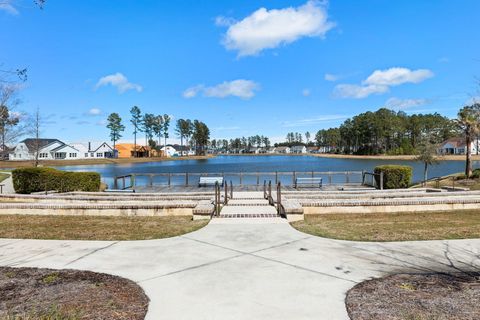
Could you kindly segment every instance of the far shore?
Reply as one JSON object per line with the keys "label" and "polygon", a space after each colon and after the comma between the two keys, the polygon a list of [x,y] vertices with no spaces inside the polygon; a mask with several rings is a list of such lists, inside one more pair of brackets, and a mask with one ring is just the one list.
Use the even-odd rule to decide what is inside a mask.
{"label": "far shore", "polygon": [[[303,154],[296,154],[292,153],[288,154],[282,153],[266,153],[262,154],[218,154],[224,156],[293,156],[291,157],[300,156],[310,156],[324,158],[354,159],[381,160],[415,160],[416,156],[414,155],[357,155],[335,154],[309,154],[311,153]],[[438,159],[440,161],[464,161],[466,157],[465,155],[446,155],[444,156],[439,156]],[[480,161],[480,155],[472,155],[472,160],[476,161]]]}
{"label": "far shore", "polygon": [[[94,159],[64,160],[49,160],[39,161],[39,166],[71,166],[111,164],[125,164],[142,163],[166,161],[199,160],[211,159],[217,156],[260,156],[288,156],[292,157],[305,156],[310,156],[324,158],[353,159],[380,160],[415,160],[415,155],[400,155],[396,156],[390,155],[356,155],[334,154],[297,154],[269,153],[267,154],[224,154],[200,156],[176,157],[167,157],[130,158],[106,159],[108,158]],[[34,161],[4,161],[0,161],[0,169],[20,168],[33,166]],[[437,158],[441,161],[465,161],[465,155],[447,155]],[[472,160],[476,161],[480,161],[480,155],[472,155]]]}
{"label": "far shore", "polygon": [[[53,160],[39,161],[39,166],[71,166],[109,164],[119,164],[142,163],[165,161],[199,160],[209,159],[215,157],[212,155],[205,156],[199,156],[177,157],[160,157],[138,158],[123,158],[111,159],[107,158],[93,159],[65,160]],[[0,161],[0,169],[11,168],[16,168],[31,167],[34,165],[34,161]]]}

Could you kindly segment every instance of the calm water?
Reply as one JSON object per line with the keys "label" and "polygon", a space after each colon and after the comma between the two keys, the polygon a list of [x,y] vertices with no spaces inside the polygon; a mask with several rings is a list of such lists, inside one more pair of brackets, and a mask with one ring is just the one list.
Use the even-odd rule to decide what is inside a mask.
{"label": "calm water", "polygon": [[[113,186],[113,177],[135,173],[172,173],[187,172],[191,173],[218,172],[263,172],[286,171],[372,171],[375,166],[383,164],[396,164],[409,165],[414,168],[414,181],[420,181],[423,177],[423,166],[420,162],[410,161],[388,160],[322,158],[309,156],[219,156],[211,159],[199,160],[166,161],[143,163],[76,166],[63,166],[58,169],[73,171],[94,171],[100,173],[103,181],[111,187]],[[464,161],[443,161],[429,168],[429,178],[464,171]],[[173,183],[183,184],[184,178],[172,178]],[[246,178],[245,183],[254,182],[254,178]],[[159,177],[154,183],[165,183],[160,179],[167,179]],[[475,160],[474,167],[478,167],[480,162]],[[137,183],[141,184],[147,182],[140,179]]]}

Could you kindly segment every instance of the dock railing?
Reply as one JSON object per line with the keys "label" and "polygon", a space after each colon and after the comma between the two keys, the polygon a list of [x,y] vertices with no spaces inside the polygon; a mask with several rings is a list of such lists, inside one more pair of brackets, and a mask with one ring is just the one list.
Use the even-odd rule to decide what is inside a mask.
{"label": "dock railing", "polygon": [[[362,171],[362,185],[367,186],[373,187],[378,189],[383,190],[384,186],[383,185],[383,172],[377,173]],[[378,177],[378,181],[377,183],[377,179]]]}
{"label": "dock railing", "polygon": [[270,180],[276,185],[280,182],[285,186],[293,186],[297,178],[322,178],[323,185],[361,185],[365,180],[364,171],[276,171],[262,172],[206,172],[202,173],[192,172],[150,173],[135,173],[114,177],[113,184],[113,189],[134,189],[138,186],[144,187],[163,186],[198,186],[199,177],[223,177],[224,181],[229,180],[235,185],[244,186],[250,186],[252,185],[261,186],[261,181]]}

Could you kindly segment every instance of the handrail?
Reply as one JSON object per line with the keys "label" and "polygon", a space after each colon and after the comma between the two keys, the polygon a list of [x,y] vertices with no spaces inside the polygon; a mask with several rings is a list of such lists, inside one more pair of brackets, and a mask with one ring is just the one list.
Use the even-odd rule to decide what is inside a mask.
{"label": "handrail", "polygon": [[[268,176],[274,179],[275,183],[279,182],[280,178],[287,179],[292,176],[292,184],[294,184],[295,178],[308,175],[312,177],[319,176],[324,176],[324,181],[328,181],[328,184],[339,184],[337,183],[347,184],[351,184],[351,177],[357,175],[364,177],[364,171],[266,171],[264,172],[205,172],[201,173],[195,172],[180,172],[158,173],[134,173],[126,175],[122,175],[113,177],[114,189],[124,189],[135,188],[136,184],[136,178],[146,179],[145,186],[153,186],[154,184],[155,177],[165,177],[167,185],[170,186],[173,184],[172,178],[178,177],[175,179],[177,182],[179,177],[184,177],[184,181],[183,184],[176,184],[181,185],[188,186],[192,184],[192,176],[204,177],[213,176],[231,177],[235,177],[239,179],[239,184],[243,186],[244,178],[249,177],[256,177],[256,185],[259,185],[260,179],[263,176]],[[130,185],[127,185],[125,180],[130,179]],[[344,182],[340,182],[343,175],[345,177]],[[254,184],[255,180],[250,182]],[[165,185],[165,181],[161,184]]]}
{"label": "handrail", "polygon": [[217,180],[215,183],[215,193],[214,206],[214,210],[212,213],[211,219],[214,215],[219,217],[221,209],[220,199],[221,201],[220,190],[220,186],[218,182]]}
{"label": "handrail", "polygon": [[284,216],[284,212],[282,203],[281,190],[281,182],[278,182],[277,187],[277,211],[278,215],[283,216]]}
{"label": "handrail", "polygon": [[230,199],[233,199],[233,183],[231,179],[230,182]]}
{"label": "handrail", "polygon": [[[365,185],[374,187],[379,189],[382,190],[384,189],[383,183],[384,183],[383,179],[384,173],[382,172],[378,173],[362,171],[362,185]],[[372,176],[372,184],[367,184],[366,181],[366,176]],[[379,185],[377,185],[376,177],[378,176],[379,178]]]}

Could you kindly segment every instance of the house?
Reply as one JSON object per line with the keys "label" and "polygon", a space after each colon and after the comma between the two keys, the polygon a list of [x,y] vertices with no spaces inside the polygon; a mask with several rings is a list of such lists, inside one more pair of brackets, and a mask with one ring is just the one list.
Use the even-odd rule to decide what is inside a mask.
{"label": "house", "polygon": [[297,146],[292,146],[290,150],[291,153],[299,154],[303,154],[307,153],[307,149],[306,146],[302,145],[295,145]]}
{"label": "house", "polygon": [[166,145],[160,149],[162,155],[168,157],[170,157],[179,156],[179,155],[176,149],[171,145]]}
{"label": "house", "polygon": [[[466,154],[466,143],[464,138],[459,137],[455,137],[447,140],[442,143],[438,149],[438,153],[445,155],[459,155]],[[476,154],[479,146],[480,141],[478,139],[474,139],[471,143],[471,150],[472,154]]]}
{"label": "house", "polygon": [[283,147],[276,147],[276,153],[283,153],[287,154],[291,153],[291,151],[290,147],[285,147],[281,146]]}
{"label": "house", "polygon": [[308,153],[314,154],[319,153],[319,148],[317,147],[308,147],[307,150]]}
{"label": "house", "polygon": [[87,144],[81,143],[72,143],[71,146],[80,152],[82,158],[88,159],[97,158],[117,158],[117,153],[110,145],[105,142],[97,143],[88,142]]}
{"label": "house", "polygon": [[271,154],[272,154],[277,152],[275,147],[271,147],[265,152]]}
{"label": "house", "polygon": [[144,157],[150,157],[152,152],[151,148],[149,147],[144,146],[140,145],[135,145],[132,143],[121,143],[116,145],[116,149],[118,154],[118,158]]}
{"label": "house", "polygon": [[9,155],[9,160],[17,161],[22,160],[35,160],[37,151],[39,160],[52,160],[75,159],[83,158],[77,149],[57,139],[40,139],[28,138],[18,143],[17,145]]}

